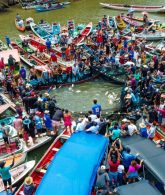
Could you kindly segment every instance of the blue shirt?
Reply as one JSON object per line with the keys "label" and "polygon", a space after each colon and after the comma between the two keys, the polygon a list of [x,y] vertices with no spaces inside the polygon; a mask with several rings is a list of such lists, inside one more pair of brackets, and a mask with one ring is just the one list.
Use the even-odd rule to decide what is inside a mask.
{"label": "blue shirt", "polygon": [[50,49],[51,47],[51,43],[48,39],[46,42],[46,47]]}
{"label": "blue shirt", "polygon": [[100,114],[101,110],[101,105],[99,104],[94,104],[92,108],[93,114],[98,115],[96,114]]}
{"label": "blue shirt", "polygon": [[112,131],[113,136],[112,134],[111,138],[113,140],[114,140],[120,137],[121,131],[120,129],[115,129],[113,130]]}
{"label": "blue shirt", "polygon": [[36,129],[42,129],[42,120],[39,116],[35,115],[34,120],[36,127]]}
{"label": "blue shirt", "polygon": [[9,167],[0,168],[0,174],[3,180],[7,180],[11,178],[11,175],[9,171],[11,167],[12,166],[7,166]]}
{"label": "blue shirt", "polygon": [[131,163],[131,161],[135,160],[136,158],[136,156],[132,154],[130,154],[125,151],[124,150],[122,154],[123,158],[122,163],[124,166],[125,167],[127,167],[128,168]]}
{"label": "blue shirt", "polygon": [[45,114],[44,117],[44,121],[46,128],[51,129],[52,129],[52,122],[50,116],[51,115]]}
{"label": "blue shirt", "polygon": [[26,70],[23,68],[20,69],[20,74],[23,79],[27,78],[26,77]]}

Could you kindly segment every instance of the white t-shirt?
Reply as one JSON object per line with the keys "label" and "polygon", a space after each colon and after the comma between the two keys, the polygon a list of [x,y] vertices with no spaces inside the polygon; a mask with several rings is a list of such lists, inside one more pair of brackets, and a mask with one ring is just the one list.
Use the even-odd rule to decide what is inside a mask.
{"label": "white t-shirt", "polygon": [[118,168],[118,173],[123,173],[124,170],[124,166],[123,165],[119,165]]}
{"label": "white t-shirt", "polygon": [[152,126],[151,126],[149,130],[147,128],[147,133],[149,137],[150,138],[154,138],[155,136],[156,127]]}
{"label": "white t-shirt", "polygon": [[94,121],[97,119],[97,116],[93,114],[89,115],[89,116],[93,122]]}
{"label": "white t-shirt", "polygon": [[128,132],[130,136],[132,135],[135,130],[137,130],[137,129],[136,125],[132,124],[128,125]]}

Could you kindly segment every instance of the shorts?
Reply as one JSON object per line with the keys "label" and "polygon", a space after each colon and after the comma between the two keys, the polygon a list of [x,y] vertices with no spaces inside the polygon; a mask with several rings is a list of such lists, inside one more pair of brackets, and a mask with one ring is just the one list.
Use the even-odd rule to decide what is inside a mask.
{"label": "shorts", "polygon": [[8,137],[3,137],[4,142],[8,144],[9,144],[9,140]]}
{"label": "shorts", "polygon": [[60,125],[60,121],[58,121],[52,120],[52,123],[53,127],[59,127]]}
{"label": "shorts", "polygon": [[7,183],[9,185],[11,185],[11,178],[7,179],[9,180],[3,180],[4,186],[7,187]]}

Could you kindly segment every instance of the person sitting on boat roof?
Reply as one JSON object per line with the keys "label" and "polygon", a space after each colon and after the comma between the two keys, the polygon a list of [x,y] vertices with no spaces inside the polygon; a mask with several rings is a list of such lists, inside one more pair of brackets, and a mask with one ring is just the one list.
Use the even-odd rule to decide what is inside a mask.
{"label": "person sitting on boat roof", "polygon": [[16,20],[19,21],[21,20],[21,18],[19,14],[17,12],[16,16]]}
{"label": "person sitting on boat roof", "polygon": [[36,187],[34,183],[33,182],[33,178],[29,176],[25,178],[24,185],[24,193],[23,191],[24,195],[33,195],[36,189]]}
{"label": "person sitting on boat roof", "polygon": [[86,132],[90,132],[98,134],[99,129],[99,125],[95,122],[93,120],[92,126],[87,129],[86,128]]}
{"label": "person sitting on boat roof", "polygon": [[54,52],[52,54],[51,52],[50,59],[52,66],[54,66],[54,68],[57,64],[57,58]]}
{"label": "person sitting on boat roof", "polygon": [[13,156],[13,159],[12,164],[6,167],[5,168],[5,164],[6,162],[4,161],[0,162],[0,175],[2,179],[5,189],[6,193],[7,191],[7,187],[8,185],[12,194],[13,188],[12,190],[12,186],[11,175],[9,171],[13,166],[15,161],[15,156]]}

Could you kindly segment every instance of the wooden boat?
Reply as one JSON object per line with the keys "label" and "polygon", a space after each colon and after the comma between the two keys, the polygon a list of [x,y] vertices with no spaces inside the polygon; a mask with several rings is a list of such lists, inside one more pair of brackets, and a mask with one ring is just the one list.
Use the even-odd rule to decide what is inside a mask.
{"label": "wooden boat", "polygon": [[35,35],[37,35],[40,39],[44,40],[52,38],[52,35],[38,25],[34,23],[30,23],[31,30],[33,31]]}
{"label": "wooden boat", "polygon": [[8,49],[7,45],[0,40],[0,51],[7,50]]}
{"label": "wooden boat", "polygon": [[23,152],[26,153],[31,152],[33,150],[38,148],[42,146],[50,141],[51,141],[52,137],[44,135],[44,136],[41,137],[36,139],[36,143],[32,143],[32,140],[29,140],[30,143],[28,143],[28,148],[25,143],[24,145],[23,143]]}
{"label": "wooden boat", "polygon": [[[128,16],[125,16],[126,18],[137,21],[142,22],[143,22],[143,17],[131,16],[132,17]],[[161,21],[160,20],[154,19],[150,19],[149,17],[149,22],[153,23],[157,23]]]}
{"label": "wooden boat", "polygon": [[7,117],[0,120],[0,125],[1,127],[1,123],[4,122],[6,127],[6,125],[12,125],[13,121],[14,121],[15,117]]}
{"label": "wooden boat", "polygon": [[49,6],[48,7],[46,3],[46,6],[37,7],[35,10],[38,12],[43,12],[55,10],[64,8],[64,5],[61,3],[57,3],[57,4]]}
{"label": "wooden boat", "polygon": [[[18,136],[17,135],[17,131],[13,126],[9,125],[5,125],[6,130],[8,130],[9,139],[10,138]],[[0,132],[0,140],[3,138],[3,134],[4,133]],[[1,125],[0,124],[0,126],[1,126]]]}
{"label": "wooden boat", "polygon": [[23,148],[23,143],[17,138],[10,138],[10,143],[8,148],[6,148],[6,146],[3,140],[0,140],[0,160],[1,160],[5,159],[13,154],[16,154],[22,152]]}
{"label": "wooden boat", "polygon": [[15,18],[15,25],[18,30],[22,32],[26,31],[25,30],[25,27],[24,22],[20,27],[19,20],[18,22]]}
{"label": "wooden boat", "polygon": [[[27,154],[28,153],[23,153],[25,152],[21,153],[15,154],[15,162],[13,167],[16,167],[24,162],[26,158]],[[11,163],[12,165],[13,156],[10,156],[5,159],[3,160],[7,163],[5,163],[5,167],[10,165]]]}
{"label": "wooden boat", "polygon": [[52,28],[52,27],[48,22],[44,20],[45,21],[40,21],[38,24],[38,25],[50,34],[52,34],[53,33]]}
{"label": "wooden boat", "polygon": [[30,17],[28,17],[25,21],[25,26],[26,30],[30,30],[31,28],[30,27],[30,23],[34,23],[34,19]]}
{"label": "wooden boat", "polygon": [[115,18],[117,25],[120,30],[124,30],[122,29],[126,28],[127,25],[126,24],[123,20],[121,16],[116,16]]}
{"label": "wooden boat", "polygon": [[138,11],[143,12],[143,11],[150,12],[155,12],[164,13],[165,11],[165,6],[154,6],[138,5],[134,5],[118,4],[112,4],[104,3],[100,3],[101,6],[105,8],[120,10],[124,10],[128,11],[131,7],[134,11]]}
{"label": "wooden boat", "polygon": [[[33,160],[31,161],[30,161],[18,166],[19,167],[16,167],[10,170],[12,180],[12,184],[13,186],[17,184],[20,181],[31,171],[35,164],[35,161]],[[1,178],[0,180],[0,192],[4,191],[4,186]]]}
{"label": "wooden boat", "polygon": [[[45,174],[48,167],[54,157],[58,151],[69,137],[66,131],[63,131],[54,141],[51,145],[47,151],[29,175],[30,176],[33,178],[33,181],[37,188],[40,183],[42,179]],[[24,189],[23,184],[22,184],[16,193],[16,195],[23,195],[23,191]]]}
{"label": "wooden boat", "polygon": [[82,31],[80,34],[81,35],[79,35],[72,41],[77,45],[79,44],[91,33],[93,24],[92,23],[91,21]]}
{"label": "wooden boat", "polygon": [[53,35],[57,35],[60,34],[61,28],[60,23],[56,22],[53,22],[52,25],[52,29]]}
{"label": "wooden boat", "polygon": [[151,32],[144,33],[144,31],[135,35],[137,38],[141,38],[146,40],[149,41],[153,41],[160,40],[165,38],[165,32],[161,32],[157,31],[155,33]]}
{"label": "wooden boat", "polygon": [[160,52],[164,52],[165,50],[165,42],[164,41],[160,41],[162,42],[158,44],[155,49],[156,50]]}
{"label": "wooden boat", "polygon": [[42,5],[45,5],[49,3],[53,3],[53,1],[51,0],[47,0],[41,1],[43,0],[36,0],[38,1],[28,2],[21,2],[22,8],[23,9],[34,9]]}
{"label": "wooden boat", "polygon": [[124,21],[129,24],[136,27],[140,27],[143,26],[143,23],[133,20],[129,19],[128,17],[122,16],[121,16]]}

